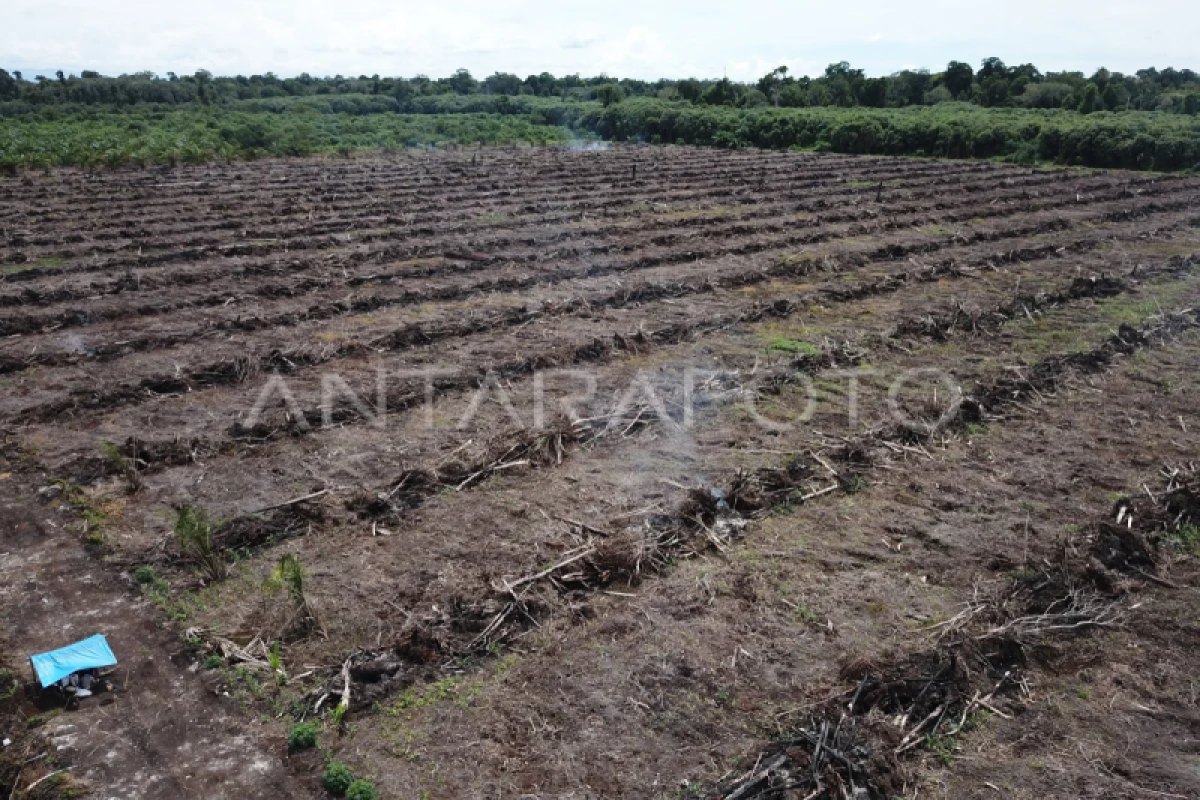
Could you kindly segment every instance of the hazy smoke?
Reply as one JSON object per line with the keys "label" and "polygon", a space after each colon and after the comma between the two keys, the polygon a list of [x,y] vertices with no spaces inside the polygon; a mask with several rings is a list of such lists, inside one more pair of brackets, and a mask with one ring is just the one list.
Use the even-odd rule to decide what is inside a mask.
{"label": "hazy smoke", "polygon": [[599,151],[606,151],[609,147],[609,143],[604,141],[592,141],[572,140],[568,145],[568,149],[572,152]]}

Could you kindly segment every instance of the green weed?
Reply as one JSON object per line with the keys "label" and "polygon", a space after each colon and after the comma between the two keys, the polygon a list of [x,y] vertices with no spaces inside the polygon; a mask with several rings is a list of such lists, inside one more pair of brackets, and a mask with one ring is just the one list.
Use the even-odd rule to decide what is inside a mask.
{"label": "green weed", "polygon": [[798,617],[804,621],[811,624],[819,624],[820,618],[816,613],[803,604],[789,603]]}
{"label": "green weed", "polygon": [[206,511],[202,508],[184,504],[178,510],[174,530],[176,540],[181,550],[202,572],[210,581],[219,581],[225,578],[227,571],[224,555],[217,546],[213,537],[213,528],[208,520]]}
{"label": "green weed", "polygon": [[956,748],[953,738],[939,735],[932,735],[926,737],[925,743],[928,750],[934,754],[943,765],[949,767],[952,763],[952,759]]}
{"label": "green weed", "polygon": [[66,503],[78,511],[88,533],[99,533],[108,521],[109,514],[96,503],[95,499],[87,494],[83,488],[64,479],[51,478],[49,483],[60,490]]}
{"label": "green weed", "polygon": [[345,764],[337,761],[330,761],[327,765],[324,773],[322,782],[325,789],[332,795],[336,797],[344,797],[354,781],[351,771]]}
{"label": "green weed", "polygon": [[358,779],[349,785],[344,796],[349,800],[378,800],[378,792],[372,783],[364,779]]}
{"label": "green weed", "polygon": [[305,592],[305,583],[307,576],[307,571],[298,557],[290,552],[283,555],[264,584],[264,588],[270,591],[286,590],[293,607],[293,617],[288,627],[294,629],[311,630],[320,626],[316,611],[310,602]]}
{"label": "green weed", "polygon": [[155,605],[174,621],[180,623],[185,622],[191,617],[187,606],[173,597],[167,580],[158,574],[153,567],[142,565],[134,569],[133,574],[134,579]]}
{"label": "green weed", "polygon": [[1200,525],[1189,524],[1181,526],[1175,530],[1167,533],[1164,537],[1165,541],[1174,549],[1184,552],[1197,552],[1200,548]]}
{"label": "green weed", "polygon": [[160,579],[156,571],[153,567],[146,565],[135,567],[132,574],[136,582],[141,585],[148,585],[156,583]]}
{"label": "green weed", "polygon": [[445,701],[455,701],[459,700],[469,693],[464,693],[460,688],[463,681],[462,676],[451,676],[427,685],[410,687],[401,694],[393,704],[384,710],[391,716],[398,716],[406,712],[430,706]]}
{"label": "green weed", "polygon": [[316,723],[309,722],[307,723],[298,723],[291,728],[288,739],[288,750],[293,753],[309,749],[315,746],[317,741],[318,727]]}

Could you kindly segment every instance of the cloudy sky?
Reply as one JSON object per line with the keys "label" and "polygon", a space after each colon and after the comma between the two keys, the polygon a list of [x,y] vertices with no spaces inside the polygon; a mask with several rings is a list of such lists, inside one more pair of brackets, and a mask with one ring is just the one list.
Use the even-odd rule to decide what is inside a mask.
{"label": "cloudy sky", "polygon": [[645,78],[697,76],[751,80],[782,64],[797,74],[819,74],[829,62],[845,60],[875,76],[914,67],[942,68],[950,58],[973,63],[993,54],[1010,64],[1032,62],[1044,70],[1107,68],[1127,72],[1151,65],[1199,68],[1200,3],[1190,0],[1157,0],[1141,3],[1100,0],[1018,0],[981,4],[932,0],[921,3],[869,0],[848,3],[791,1],[658,3],[621,1],[552,4],[522,0],[457,0],[443,3],[366,0],[333,3],[314,0],[155,0],[4,0],[0,33],[0,66],[33,74],[92,69],[107,74],[141,71],[189,73],[203,67],[216,74],[360,74],[444,76],[463,66],[480,78],[495,71],[599,74]]}

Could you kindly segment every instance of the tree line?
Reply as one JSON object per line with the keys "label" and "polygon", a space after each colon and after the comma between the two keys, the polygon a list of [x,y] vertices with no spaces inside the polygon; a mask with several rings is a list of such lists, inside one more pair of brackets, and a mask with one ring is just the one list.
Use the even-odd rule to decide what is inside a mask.
{"label": "tree line", "polygon": [[799,149],[861,154],[991,159],[1024,164],[1055,163],[1064,165],[1141,170],[1200,172],[1200,118],[1140,112],[1082,115],[1071,111],[1010,108],[978,108],[955,102],[934,107],[886,108],[736,108],[674,104],[650,99],[635,99],[605,108],[592,104],[572,119],[571,125],[608,140],[684,144],[733,148]]}
{"label": "tree line", "polygon": [[284,79],[273,74],[218,77],[202,69],[191,75],[137,73],[108,78],[96,72],[29,76],[0,69],[0,99],[4,116],[14,116],[57,105],[135,106],[142,104],[181,105],[221,105],[236,101],[315,96],[364,95],[391,99],[386,105],[408,112],[424,98],[452,95],[523,96],[599,102],[606,107],[630,98],[651,98],[684,104],[743,108],[780,107],[900,108],[958,102],[993,108],[1065,109],[1085,114],[1101,111],[1155,111],[1200,115],[1200,75],[1189,69],[1142,69],[1131,75],[1100,68],[1089,76],[1081,72],[1042,72],[1032,64],[1009,66],[997,57],[984,59],[977,70],[967,62],[951,61],[942,71],[908,70],[874,78],[844,62],[829,65],[819,77],[794,76],[782,65],[753,83],[690,78],[649,81],[606,76],[555,76],[547,72],[523,77],[500,71],[480,80],[463,68],[445,78],[358,76],[313,77],[307,73]]}
{"label": "tree line", "polygon": [[[752,89],[743,88],[740,96],[752,98],[745,104],[784,107],[834,106],[843,107],[900,108],[957,101],[990,108],[1014,107],[1069,110],[1081,112],[1142,110],[1200,114],[1200,76],[1191,70],[1148,68],[1129,76],[1102,68],[1087,77],[1081,72],[1043,72],[1029,63],[1010,67],[997,57],[984,59],[978,71],[966,62],[951,61],[944,71],[905,70],[886,77],[872,78],[845,62],[830,65],[819,79],[791,77],[783,66],[762,77]],[[738,105],[722,97],[709,105]],[[715,86],[705,91],[712,93],[719,91]]]}
{"label": "tree line", "polygon": [[893,109],[820,107],[796,108],[707,106],[643,97],[610,104],[532,97],[438,95],[422,99],[420,113],[392,114],[397,100],[367,94],[235,101],[221,107],[164,108],[147,106],[118,112],[101,109],[61,109],[7,119],[0,126],[0,174],[62,165],[117,166],[395,149],[417,146],[496,144],[560,144],[597,137],[608,140],[737,148],[801,149],[842,153],[992,159],[1025,164],[1051,163],[1107,168],[1200,172],[1200,118],[1138,111],[1084,115],[1072,111],[1011,108],[982,108],[959,103]]}

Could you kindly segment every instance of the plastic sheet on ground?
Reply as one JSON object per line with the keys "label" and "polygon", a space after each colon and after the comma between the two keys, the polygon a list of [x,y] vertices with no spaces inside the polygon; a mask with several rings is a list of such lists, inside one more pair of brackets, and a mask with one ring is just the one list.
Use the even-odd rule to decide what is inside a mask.
{"label": "plastic sheet on ground", "polygon": [[118,663],[104,636],[98,634],[69,646],[45,653],[31,656],[30,660],[42,686],[48,687],[71,674],[85,669],[112,666]]}

